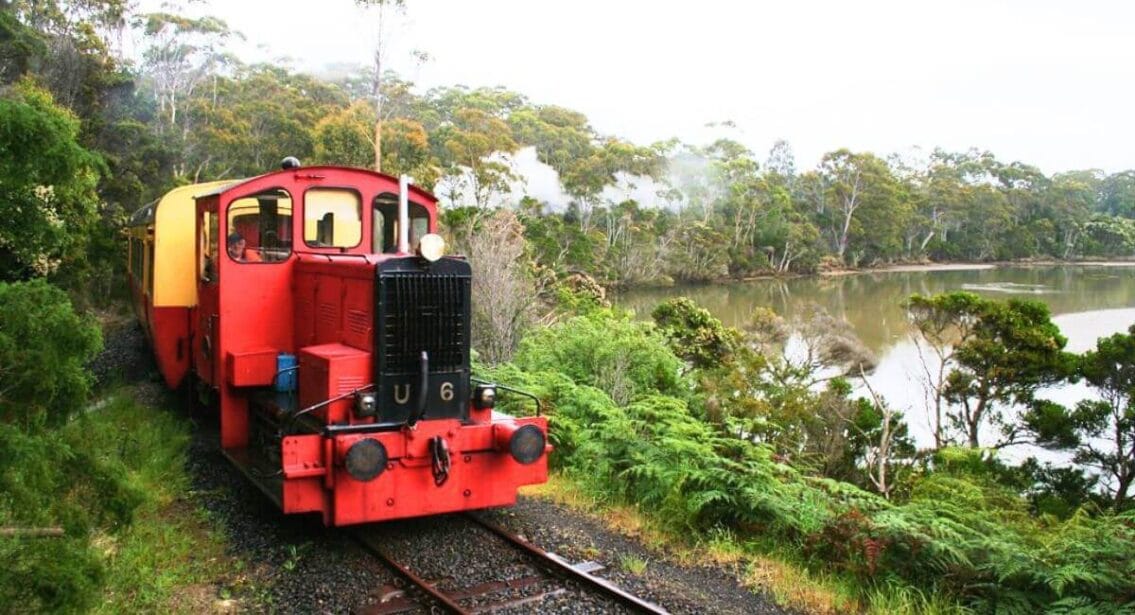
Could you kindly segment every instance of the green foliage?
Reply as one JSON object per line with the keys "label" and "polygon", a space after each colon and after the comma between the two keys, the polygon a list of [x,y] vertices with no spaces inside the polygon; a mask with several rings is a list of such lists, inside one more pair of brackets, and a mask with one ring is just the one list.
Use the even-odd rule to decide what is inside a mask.
{"label": "green foliage", "polygon": [[[868,592],[874,587],[903,588],[961,602],[978,611],[1033,612],[1079,608],[1118,613],[1135,596],[1135,517],[1074,513],[1064,521],[1032,516],[1029,502],[1017,494],[1030,477],[999,464],[979,449],[944,449],[920,472],[905,477],[910,499],[897,505],[843,482],[806,476],[768,448],[700,420],[686,397],[657,389],[621,403],[596,386],[611,360],[592,361],[587,345],[603,345],[602,327],[610,327],[607,336],[633,348],[643,348],[656,334],[645,328],[631,329],[617,316],[599,311],[558,325],[525,346],[516,364],[496,367],[492,377],[532,391],[546,402],[555,449],[552,462],[602,500],[632,503],[684,533],[704,534],[724,530],[793,551],[806,565],[852,577]],[[867,434],[878,424],[877,408],[859,404],[852,420]],[[650,353],[627,353],[627,373],[650,373],[655,363]]]}
{"label": "green foliage", "polygon": [[651,316],[658,328],[667,339],[673,352],[696,368],[700,369],[717,367],[730,361],[741,343],[741,332],[725,326],[707,310],[698,306],[691,300],[685,297],[678,297],[666,301],[658,305],[652,312]]}
{"label": "green foliage", "polygon": [[514,362],[528,371],[557,371],[565,374],[577,382],[600,388],[620,403],[626,403],[645,395],[657,394],[680,395],[679,375],[681,363],[668,348],[665,341],[651,325],[633,320],[629,315],[600,311],[584,316],[580,316],[535,332],[523,340]]}
{"label": "green foliage", "polygon": [[1074,461],[1099,471],[1104,478],[1103,486],[1111,496],[1111,505],[1118,509],[1130,506],[1132,486],[1135,482],[1135,405],[1132,398],[1135,393],[1135,325],[1126,332],[1099,339],[1095,350],[1087,352],[1079,358],[1078,373],[1099,394],[1099,399],[1082,400],[1070,410],[1052,402],[1038,403],[1026,418],[1028,425],[1037,435],[1040,442],[1048,446],[1075,450]]}
{"label": "green foliage", "polygon": [[101,334],[91,320],[75,314],[66,294],[42,280],[7,284],[0,281],[0,370],[0,423],[15,423],[32,430],[41,423],[56,425],[63,423],[86,403],[90,388],[90,378],[84,366],[101,348]]}
{"label": "green foliage", "polygon": [[374,157],[373,136],[374,114],[371,106],[362,102],[355,102],[349,108],[324,116],[315,127],[314,138],[315,143],[313,163],[318,164],[330,164],[366,168],[372,166]]}
{"label": "green foliage", "polygon": [[940,389],[943,399],[954,405],[946,416],[971,447],[981,446],[980,429],[991,424],[1001,430],[1002,444],[1016,442],[1022,435],[1018,421],[1004,415],[1004,407],[1032,406],[1036,391],[1042,386],[1063,380],[1072,373],[1073,357],[1063,351],[1066,341],[1050,318],[1048,307],[1040,302],[1022,300],[996,301],[965,292],[952,292],[928,297],[913,295],[906,303],[912,322],[929,342],[940,348],[951,347],[946,363],[948,374]]}
{"label": "green foliage", "polygon": [[81,265],[88,233],[95,219],[97,199],[95,188],[103,167],[100,159],[79,145],[79,121],[72,114],[56,105],[49,94],[28,82],[22,82],[14,98],[0,98],[0,155],[6,162],[0,170],[0,257],[0,280],[16,280],[51,274],[63,267]]}
{"label": "green foliage", "polygon": [[[117,569],[104,550],[92,542],[96,535],[119,535],[130,528],[137,510],[164,488],[183,488],[182,454],[188,438],[184,424],[167,415],[156,415],[123,399],[115,399],[63,426],[30,434],[10,424],[0,422],[0,447],[5,451],[0,467],[0,526],[29,528],[61,526],[66,536],[59,538],[0,537],[0,555],[7,564],[0,572],[0,601],[9,605],[18,604],[28,611],[83,611],[99,602],[108,569]],[[131,582],[136,586],[146,585],[135,575]]]}

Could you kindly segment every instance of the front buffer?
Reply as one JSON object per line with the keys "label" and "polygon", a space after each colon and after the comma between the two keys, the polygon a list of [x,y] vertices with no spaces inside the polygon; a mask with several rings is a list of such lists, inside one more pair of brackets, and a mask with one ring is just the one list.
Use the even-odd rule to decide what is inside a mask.
{"label": "front buffer", "polygon": [[281,505],[285,513],[321,512],[325,525],[338,526],[510,505],[514,505],[519,486],[547,482],[547,420],[542,417],[515,418],[493,412],[491,423],[465,425],[458,419],[422,421],[396,430],[368,433],[337,433],[331,428],[322,433],[287,436],[281,442],[282,480]]}

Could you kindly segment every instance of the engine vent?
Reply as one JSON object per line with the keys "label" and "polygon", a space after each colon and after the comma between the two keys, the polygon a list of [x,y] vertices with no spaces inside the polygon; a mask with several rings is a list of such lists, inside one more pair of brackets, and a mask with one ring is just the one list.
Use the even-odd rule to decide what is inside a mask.
{"label": "engine vent", "polygon": [[428,356],[429,373],[426,418],[463,417],[467,410],[469,366],[471,273],[468,263],[457,259],[446,259],[427,265],[417,258],[390,260],[379,265],[376,289],[376,382],[378,386],[380,412],[385,420],[403,420],[419,399],[421,383],[421,357],[423,350]]}

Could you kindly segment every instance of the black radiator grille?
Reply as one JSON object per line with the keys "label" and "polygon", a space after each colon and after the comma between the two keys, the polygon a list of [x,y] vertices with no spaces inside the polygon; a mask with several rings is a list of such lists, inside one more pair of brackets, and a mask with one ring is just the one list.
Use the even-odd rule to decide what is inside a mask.
{"label": "black radiator grille", "polygon": [[379,331],[382,371],[388,374],[411,374],[420,371],[420,360],[422,351],[428,352],[430,372],[460,371],[468,368],[468,341],[470,276],[456,273],[411,272],[388,273],[379,276],[379,298],[382,303],[384,321]]}

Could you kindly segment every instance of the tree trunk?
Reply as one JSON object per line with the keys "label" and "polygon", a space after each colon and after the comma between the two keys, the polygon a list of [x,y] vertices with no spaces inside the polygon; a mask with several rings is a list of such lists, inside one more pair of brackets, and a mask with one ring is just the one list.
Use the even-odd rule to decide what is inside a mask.
{"label": "tree trunk", "polygon": [[381,172],[382,170],[381,160],[382,152],[382,134],[381,136],[382,123],[381,118],[377,119],[375,124],[374,145],[375,167],[376,172]]}

